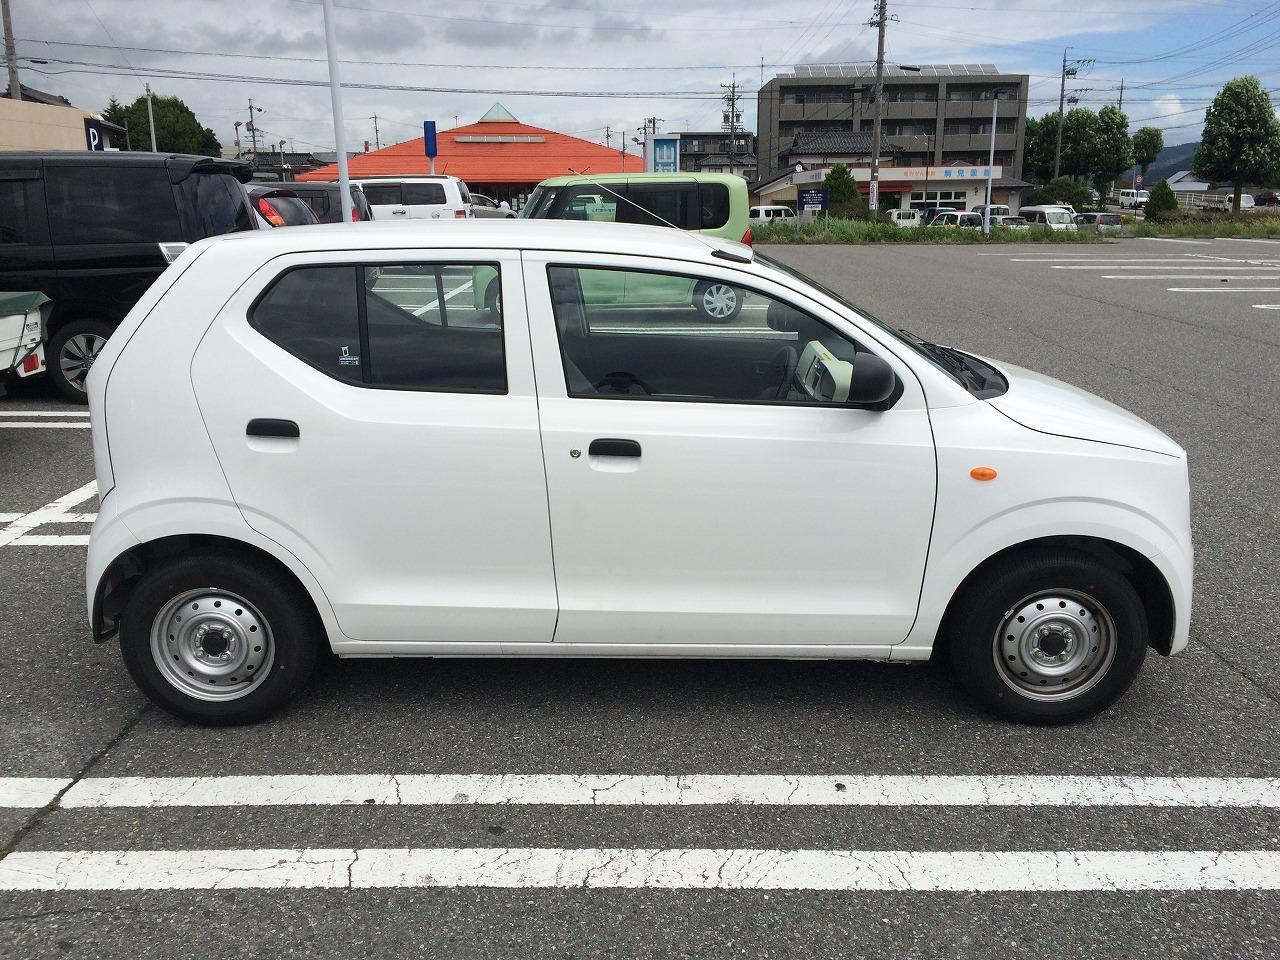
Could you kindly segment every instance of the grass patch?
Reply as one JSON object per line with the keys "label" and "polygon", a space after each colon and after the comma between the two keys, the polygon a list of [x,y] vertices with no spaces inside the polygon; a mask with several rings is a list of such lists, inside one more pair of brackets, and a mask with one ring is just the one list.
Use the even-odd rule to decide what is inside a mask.
{"label": "grass patch", "polygon": [[1051,230],[1047,227],[1038,227],[1027,230],[1013,230],[993,227],[989,240],[984,239],[980,230],[955,227],[930,227],[902,228],[890,223],[855,220],[832,219],[826,222],[816,221],[799,224],[777,222],[752,226],[753,240],[759,243],[797,244],[854,244],[887,243],[913,244],[1050,243],[1084,243],[1101,242],[1107,239],[1095,233]]}
{"label": "grass patch", "polygon": [[1126,224],[1123,229],[1123,236],[1142,237],[1201,238],[1234,237],[1254,239],[1280,238],[1280,216],[1251,214],[1237,216],[1225,215],[1221,218],[1186,220],[1144,220]]}

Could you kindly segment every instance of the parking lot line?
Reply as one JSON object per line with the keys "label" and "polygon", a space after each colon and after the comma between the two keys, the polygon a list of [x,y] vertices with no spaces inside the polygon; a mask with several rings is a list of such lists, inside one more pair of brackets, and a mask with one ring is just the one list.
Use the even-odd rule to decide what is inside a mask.
{"label": "parking lot line", "polygon": [[78,428],[89,429],[91,425],[87,422],[52,422],[48,421],[14,422],[0,421],[0,429],[71,429]]}
{"label": "parking lot line", "polygon": [[358,889],[425,888],[661,889],[666,890],[999,891],[1280,890],[1280,852],[1260,850],[1130,851],[1083,850],[998,852],[872,850],[460,848],[326,849],[270,849],[17,852],[0,861],[0,890],[15,891],[336,888]]}
{"label": "parking lot line", "polygon": [[96,481],[91,481],[81,487],[34,511],[19,515],[0,529],[0,547],[25,545],[88,544],[88,535],[64,535],[54,536],[34,535],[32,531],[48,523],[83,522],[84,514],[68,514],[69,509],[95,496],[97,492]]}
{"label": "parking lot line", "polygon": [[14,410],[12,411],[0,411],[0,418],[32,418],[88,418],[91,414],[87,411],[51,411],[29,410]]}
{"label": "parking lot line", "polygon": [[1207,293],[1246,293],[1269,292],[1280,292],[1280,287],[1231,287],[1179,287],[1165,288],[1170,292]]}
{"label": "parking lot line", "polygon": [[1212,245],[1213,241],[1209,240],[1195,240],[1174,238],[1151,237],[1146,239],[1162,242],[1168,242],[1199,245]]}
{"label": "parking lot line", "polygon": [[1107,274],[1101,275],[1100,279],[1133,280],[1167,280],[1171,279],[1186,280],[1219,280],[1224,282],[1237,281],[1280,281],[1280,274],[1244,275],[1221,276],[1216,274],[1173,275],[1165,274],[1129,274],[1125,275],[1113,274]]}
{"label": "parking lot line", "polygon": [[[277,775],[195,777],[110,777],[81,779],[60,799],[60,807],[73,808],[393,805],[705,806],[709,805],[826,806],[894,806],[1024,807],[1068,805],[1079,806],[1280,808],[1280,778],[1133,777],[1121,776],[987,776],[642,775],[521,774],[517,775],[367,775]],[[38,781],[31,787],[24,778],[0,779],[0,806],[44,806],[61,788],[60,781]],[[5,798],[26,798],[28,802],[5,802]]]}
{"label": "parking lot line", "polygon": [[1212,262],[1199,261],[1183,261],[1179,264],[1165,266],[1148,264],[1132,265],[1113,265],[1109,264],[1087,265],[1070,264],[1066,265],[1051,265],[1051,269],[1060,270],[1101,270],[1105,269],[1124,270],[1154,270],[1175,271],[1212,269],[1216,271],[1242,271],[1266,269],[1265,266],[1253,264],[1218,265],[1216,261]]}

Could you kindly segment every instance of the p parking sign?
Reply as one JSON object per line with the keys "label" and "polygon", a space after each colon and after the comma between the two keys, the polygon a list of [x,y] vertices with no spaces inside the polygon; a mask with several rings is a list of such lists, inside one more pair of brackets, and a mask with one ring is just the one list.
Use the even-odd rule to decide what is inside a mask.
{"label": "p parking sign", "polygon": [[84,117],[84,126],[86,141],[86,148],[90,151],[105,151],[106,147],[102,122],[95,117]]}

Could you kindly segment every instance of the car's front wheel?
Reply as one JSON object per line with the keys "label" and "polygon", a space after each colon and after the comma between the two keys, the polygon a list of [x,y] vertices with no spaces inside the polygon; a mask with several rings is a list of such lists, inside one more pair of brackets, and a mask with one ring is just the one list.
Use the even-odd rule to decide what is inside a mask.
{"label": "car's front wheel", "polygon": [[279,709],[304,685],[314,666],[324,627],[298,585],[260,562],[214,554],[196,554],[174,560],[147,572],[136,585],[122,614],[120,640],[123,659],[136,683],[149,698],[174,715],[203,724],[226,725],[257,721]]}
{"label": "car's front wheel", "polygon": [[958,678],[978,704],[1003,717],[1027,723],[1056,724],[1082,720],[1110,706],[1130,687],[1143,662],[1148,644],[1148,627],[1144,607],[1131,582],[1121,572],[1083,553],[1065,550],[1017,556],[998,562],[970,584],[948,615],[946,644]]}
{"label": "car's front wheel", "polygon": [[78,320],[64,325],[54,333],[48,344],[48,373],[55,387],[67,398],[80,403],[87,403],[86,380],[94,362],[114,329],[111,325],[101,321],[89,320]]}
{"label": "car's front wheel", "polygon": [[705,319],[717,323],[729,323],[738,316],[742,308],[742,292],[729,284],[717,282],[700,282],[695,287],[693,297],[693,305]]}

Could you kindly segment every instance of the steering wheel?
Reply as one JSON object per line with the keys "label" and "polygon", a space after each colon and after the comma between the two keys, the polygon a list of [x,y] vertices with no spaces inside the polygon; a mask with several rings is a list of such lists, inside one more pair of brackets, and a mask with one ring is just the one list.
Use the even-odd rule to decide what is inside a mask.
{"label": "steering wheel", "polygon": [[799,361],[799,354],[794,347],[788,344],[782,347],[774,354],[769,363],[770,368],[781,368],[783,372],[773,396],[775,400],[783,400],[794,378]]}
{"label": "steering wheel", "polygon": [[654,395],[658,392],[648,384],[630,372],[621,371],[608,373],[593,385],[596,390],[601,390],[607,387],[611,391],[617,393],[627,393],[632,385],[638,386],[648,395]]}

